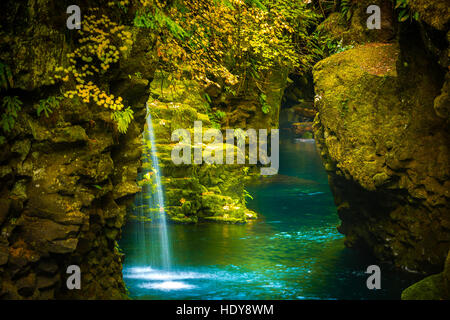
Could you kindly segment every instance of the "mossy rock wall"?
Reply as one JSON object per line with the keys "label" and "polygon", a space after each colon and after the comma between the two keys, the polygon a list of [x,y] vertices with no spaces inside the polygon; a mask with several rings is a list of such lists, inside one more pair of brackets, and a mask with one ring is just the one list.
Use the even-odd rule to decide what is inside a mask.
{"label": "mossy rock wall", "polygon": [[407,288],[402,292],[401,299],[404,300],[450,300],[450,251],[445,263],[444,271],[441,273],[429,276],[414,284]]}
{"label": "mossy rock wall", "polygon": [[[359,1],[351,1],[347,13],[337,12],[332,13],[319,25],[318,29],[321,33],[325,34],[331,39],[341,41],[345,45],[353,45],[362,44],[370,42],[386,42],[395,39],[397,31],[397,26],[396,17],[393,9],[394,5],[392,0],[361,0]],[[381,12],[381,29],[367,29],[367,21],[370,15],[367,12],[367,8],[372,5],[376,5],[380,7]]]}
{"label": "mossy rock wall", "polygon": [[[60,94],[60,83],[53,84],[47,79],[56,65],[64,65],[65,54],[75,49],[71,35],[77,31],[68,31],[66,27],[66,7],[72,3],[65,1],[2,1],[2,12],[8,12],[0,41],[0,59],[11,68],[14,84],[4,95],[17,95],[23,102],[22,109],[12,132],[6,135],[6,140],[0,148],[0,298],[9,299],[93,298],[98,299],[124,298],[126,292],[122,277],[122,258],[117,248],[117,244],[125,218],[126,208],[135,193],[140,190],[135,181],[140,162],[142,128],[145,122],[145,103],[148,97],[148,88],[154,72],[152,36],[131,28],[134,44],[127,57],[116,64],[99,80],[102,88],[121,96],[134,111],[135,119],[130,125],[126,135],[120,135],[115,128],[110,112],[97,106],[88,105],[76,99],[64,98],[49,117],[37,116],[35,106],[43,96]],[[74,264],[81,267],[81,290],[66,290],[67,267]],[[104,9],[105,14],[119,16],[124,13],[115,9]],[[104,1],[89,1],[91,6],[106,6]],[[142,75],[138,78],[133,76],[137,71]]]}
{"label": "mossy rock wall", "polygon": [[314,130],[320,152],[330,179],[330,183],[342,223],[339,230],[346,235],[346,245],[368,250],[381,260],[392,262],[397,266],[406,270],[432,273],[440,271],[450,246],[450,222],[449,189],[450,160],[448,122],[434,112],[434,98],[439,95],[443,83],[442,70],[421,47],[409,39],[399,44],[371,43],[332,56],[318,63],[314,69],[316,92],[316,106],[319,112],[315,120]]}
{"label": "mossy rock wall", "polygon": [[[176,80],[169,82],[158,76],[151,84],[152,97],[148,104],[152,117],[159,162],[162,173],[162,180],[164,188],[166,211],[171,221],[178,223],[195,223],[202,220],[229,223],[245,223],[249,219],[255,219],[257,214],[246,208],[244,196],[244,186],[250,169],[244,165],[214,164],[174,164],[171,157],[172,150],[178,142],[171,140],[172,132],[177,129],[186,129],[190,132],[193,145],[193,133],[194,121],[202,121],[202,133],[212,126],[209,116],[209,106],[198,83],[190,80]],[[225,156],[226,144],[221,141],[211,143],[204,141],[201,148],[203,153],[208,149],[219,151]],[[192,149],[191,158],[191,163],[194,163]]]}

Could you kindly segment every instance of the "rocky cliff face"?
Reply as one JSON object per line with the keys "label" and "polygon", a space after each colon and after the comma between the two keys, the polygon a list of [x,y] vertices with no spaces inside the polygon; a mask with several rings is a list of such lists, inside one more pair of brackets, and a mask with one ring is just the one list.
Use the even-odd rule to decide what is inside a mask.
{"label": "rocky cliff face", "polygon": [[[5,135],[0,154],[0,297],[9,299],[88,298],[121,298],[126,294],[121,272],[122,265],[117,243],[129,201],[139,189],[135,182],[139,164],[142,131],[145,121],[145,103],[148,97],[148,87],[154,72],[152,62],[152,37],[126,26],[133,36],[133,45],[126,57],[113,65],[108,72],[98,78],[99,85],[105,90],[120,96],[134,110],[135,118],[125,135],[118,133],[108,111],[95,105],[85,103],[79,99],[61,98],[48,117],[36,114],[36,107],[43,98],[59,95],[64,84],[50,79],[56,66],[67,64],[66,54],[74,50],[76,43],[76,31],[66,30],[66,7],[71,4],[64,1],[30,1],[21,3],[8,1],[2,3],[2,12],[10,12],[1,30],[0,57],[2,64],[9,66],[12,76],[8,90],[0,92],[2,96],[18,96],[23,104],[13,130]],[[67,267],[74,264],[81,267],[81,290],[66,290]],[[102,13],[116,17],[124,13],[107,7]],[[98,6],[102,2],[92,1],[88,6]]]}
{"label": "rocky cliff face", "polygon": [[[153,124],[156,139],[155,143],[162,172],[162,180],[165,196],[165,209],[171,221],[177,223],[195,223],[202,220],[229,223],[244,223],[249,219],[256,218],[256,213],[246,208],[244,192],[244,183],[249,173],[248,165],[238,164],[231,165],[223,164],[208,164],[203,159],[201,164],[195,164],[193,159],[195,151],[191,151],[190,164],[174,164],[170,154],[179,141],[172,140],[172,133],[179,128],[189,130],[191,141],[181,141],[191,148],[194,144],[194,122],[199,121],[202,125],[202,136],[208,129],[213,127],[214,118],[210,107],[203,95],[202,87],[195,81],[185,79],[168,81],[157,72],[157,76],[151,84],[151,97],[148,102]],[[204,158],[207,152],[221,152],[225,158],[226,146],[225,140],[213,142],[205,138],[204,142],[194,148],[201,148]],[[219,123],[214,123],[216,129]],[[234,145],[229,146],[234,149]]]}
{"label": "rocky cliff face", "polygon": [[329,57],[316,65],[314,71],[317,114],[314,129],[318,145],[326,167],[342,223],[339,230],[346,235],[347,246],[365,248],[381,260],[391,262],[402,269],[427,273],[441,271],[450,246],[450,184],[448,96],[448,73],[445,81],[445,74],[448,69],[448,31],[431,30],[425,21],[400,28],[398,40],[391,43],[372,42]]}

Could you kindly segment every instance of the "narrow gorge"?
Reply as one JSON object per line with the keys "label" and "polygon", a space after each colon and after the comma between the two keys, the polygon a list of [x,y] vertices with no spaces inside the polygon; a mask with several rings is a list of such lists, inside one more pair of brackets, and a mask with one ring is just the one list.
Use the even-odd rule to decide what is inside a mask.
{"label": "narrow gorge", "polygon": [[[446,0],[300,1],[151,1],[80,1],[76,4],[81,10],[81,28],[68,29],[71,1],[30,0],[21,2],[3,1],[0,7],[5,14],[0,25],[0,99],[2,104],[0,138],[0,299],[12,299],[289,299],[450,299],[450,163],[449,124],[450,10]],[[370,265],[382,266],[382,290],[367,290],[365,270]],[[224,157],[230,149],[233,159],[241,157],[245,163],[195,163],[195,154]],[[81,270],[81,290],[69,289],[67,267],[75,265]],[[380,8],[380,29],[368,29],[368,6]],[[188,163],[174,163],[175,147],[189,148]],[[251,161],[252,129],[259,136],[258,163]],[[273,165],[280,157],[276,175],[261,175],[261,169]],[[200,123],[204,141],[195,141],[194,123]],[[223,133],[223,141],[207,134],[211,128]],[[276,158],[272,136],[280,135]],[[226,140],[225,130],[232,130],[236,139]],[[174,136],[182,129],[189,137]]]}

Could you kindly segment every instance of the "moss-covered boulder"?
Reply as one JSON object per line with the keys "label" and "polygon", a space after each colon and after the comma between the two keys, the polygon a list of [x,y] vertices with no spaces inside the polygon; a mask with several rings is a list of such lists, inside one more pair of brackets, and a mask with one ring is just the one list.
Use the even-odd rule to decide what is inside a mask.
{"label": "moss-covered boulder", "polygon": [[409,47],[400,47],[396,44],[367,44],[332,56],[318,63],[313,70],[316,89],[316,106],[318,110],[314,127],[315,137],[330,178],[330,182],[342,223],[339,230],[346,235],[346,244],[353,247],[368,248],[381,260],[390,261],[403,269],[434,273],[439,272],[450,246],[450,220],[449,189],[450,160],[449,138],[445,120],[435,114],[433,104],[442,84],[439,67],[424,55],[423,50],[409,43]]}

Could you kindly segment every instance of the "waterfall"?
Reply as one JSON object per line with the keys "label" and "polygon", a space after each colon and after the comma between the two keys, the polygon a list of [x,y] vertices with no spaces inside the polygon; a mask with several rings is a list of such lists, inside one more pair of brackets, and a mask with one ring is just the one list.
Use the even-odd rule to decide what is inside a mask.
{"label": "waterfall", "polygon": [[134,228],[137,250],[127,258],[128,262],[132,264],[154,269],[170,270],[171,266],[171,261],[167,221],[164,204],[164,197],[161,179],[161,174],[157,152],[151,114],[147,105],[146,127],[143,134],[143,160],[142,169],[138,176],[138,182],[142,187],[142,191],[136,196],[133,212],[137,221]]}
{"label": "waterfall", "polygon": [[146,106],[147,116],[146,118],[147,130],[145,130],[146,137],[143,139],[150,142],[151,146],[150,154],[155,177],[154,180],[156,187],[154,198],[157,211],[153,215],[154,222],[159,222],[159,234],[161,267],[165,269],[170,269],[170,250],[168,241],[167,220],[164,205],[164,198],[161,180],[161,171],[160,171],[158,158],[151,115],[147,103]]}

